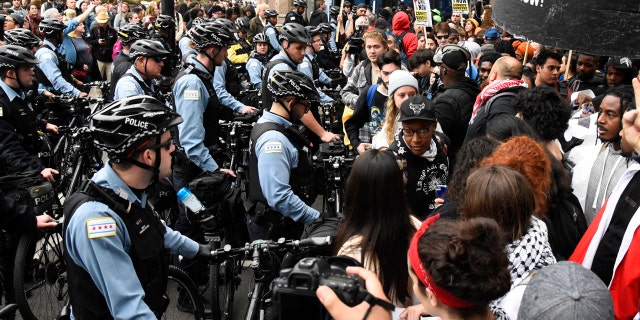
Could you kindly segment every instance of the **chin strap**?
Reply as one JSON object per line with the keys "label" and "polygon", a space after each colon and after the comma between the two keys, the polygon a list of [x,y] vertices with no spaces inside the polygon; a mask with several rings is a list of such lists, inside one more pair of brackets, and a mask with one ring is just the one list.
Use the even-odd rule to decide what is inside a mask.
{"label": "chin strap", "polygon": [[[153,172],[153,176],[149,184],[150,185],[159,180],[159,169],[161,161],[161,150],[156,149],[156,158],[154,166],[150,166],[146,164],[134,159],[130,157],[125,158],[124,160],[134,165],[143,169],[148,170]],[[156,146],[160,144],[161,137],[159,134],[156,138]],[[149,148],[144,148],[147,149]]]}

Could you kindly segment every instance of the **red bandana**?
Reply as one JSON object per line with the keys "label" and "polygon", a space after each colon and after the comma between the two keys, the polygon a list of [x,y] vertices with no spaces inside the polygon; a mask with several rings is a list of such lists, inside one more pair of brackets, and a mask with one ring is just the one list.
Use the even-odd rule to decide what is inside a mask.
{"label": "red bandana", "polygon": [[453,308],[468,308],[474,306],[475,304],[455,296],[443,288],[434,283],[430,274],[426,268],[425,268],[420,260],[418,249],[418,244],[419,240],[429,227],[434,224],[436,220],[440,217],[439,213],[424,221],[421,227],[414,235],[409,248],[409,259],[413,270],[424,286],[428,288],[446,305]]}

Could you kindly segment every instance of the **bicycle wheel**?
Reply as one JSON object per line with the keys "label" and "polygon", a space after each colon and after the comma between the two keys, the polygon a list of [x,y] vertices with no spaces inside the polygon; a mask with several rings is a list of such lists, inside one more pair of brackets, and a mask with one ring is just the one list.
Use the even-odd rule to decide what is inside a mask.
{"label": "bicycle wheel", "polygon": [[233,304],[235,293],[235,280],[236,276],[235,267],[235,259],[229,258],[219,264],[214,264],[210,266],[210,286],[212,294],[212,311],[214,319],[227,320],[232,318]]}
{"label": "bicycle wheel", "polygon": [[162,319],[170,320],[171,319],[203,319],[204,311],[203,303],[198,290],[189,276],[181,269],[170,265],[168,278],[167,295],[170,299],[170,303],[162,317]]}
{"label": "bicycle wheel", "polygon": [[14,275],[14,285],[16,293],[16,300],[20,312],[24,320],[50,319],[57,317],[69,299],[66,275],[66,267],[63,255],[63,240],[60,227],[55,229],[31,234],[24,234],[19,241],[15,260]]}

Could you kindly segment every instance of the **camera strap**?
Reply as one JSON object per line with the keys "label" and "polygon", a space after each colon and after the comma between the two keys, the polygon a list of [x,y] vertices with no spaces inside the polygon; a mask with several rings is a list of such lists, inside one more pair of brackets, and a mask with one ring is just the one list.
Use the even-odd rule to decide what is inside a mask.
{"label": "camera strap", "polygon": [[373,296],[370,292],[367,291],[367,295],[365,296],[364,301],[365,301],[370,305],[363,317],[363,320],[366,320],[370,312],[374,306],[378,305],[387,310],[391,311],[395,310],[395,306],[391,303]]}

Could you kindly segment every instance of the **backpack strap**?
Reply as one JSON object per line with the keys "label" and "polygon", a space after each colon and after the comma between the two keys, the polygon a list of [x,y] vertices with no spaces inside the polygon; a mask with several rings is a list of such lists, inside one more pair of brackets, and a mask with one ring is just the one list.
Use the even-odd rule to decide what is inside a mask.
{"label": "backpack strap", "polygon": [[378,84],[376,83],[377,84],[372,84],[368,90],[366,100],[367,98],[367,105],[370,109],[372,106],[372,102],[375,95],[376,89],[377,91]]}
{"label": "backpack strap", "polygon": [[485,114],[488,115],[489,113],[490,108],[495,101],[496,100],[500,97],[510,96],[515,97],[516,95],[516,93],[508,91],[506,92],[501,92],[495,95],[487,101],[487,102],[484,107],[485,109]]}

